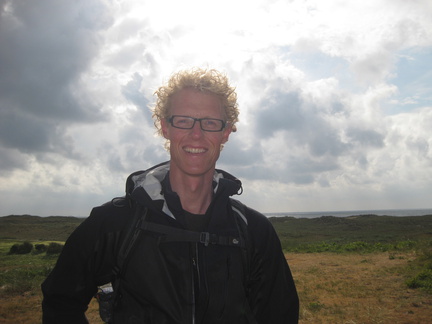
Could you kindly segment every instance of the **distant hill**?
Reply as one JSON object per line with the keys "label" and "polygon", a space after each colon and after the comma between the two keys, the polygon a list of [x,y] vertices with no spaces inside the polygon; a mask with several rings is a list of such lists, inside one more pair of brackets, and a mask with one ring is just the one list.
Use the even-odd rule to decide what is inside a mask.
{"label": "distant hill", "polygon": [[0,217],[0,239],[9,239],[34,241],[41,240],[65,241],[71,233],[85,218],[69,217],[59,216],[43,217],[27,215],[12,215]]}
{"label": "distant hill", "polygon": [[350,242],[361,241],[373,243],[378,242],[392,242],[408,240],[432,239],[432,215],[399,217],[393,216],[361,215],[356,216],[343,217],[325,216],[314,218],[274,217],[270,219],[281,239],[290,245],[297,243],[332,242]]}
{"label": "distant hill", "polygon": [[[269,218],[280,238],[286,244],[293,244],[323,242],[352,242],[356,241],[375,242],[387,242],[407,240],[432,239],[432,215],[400,217],[390,216],[360,215],[358,216],[343,217],[325,216],[314,218],[274,217]],[[71,233],[85,218],[57,216],[45,217],[26,215],[12,215],[0,217],[0,239],[23,240],[35,241],[42,240],[65,241]]]}

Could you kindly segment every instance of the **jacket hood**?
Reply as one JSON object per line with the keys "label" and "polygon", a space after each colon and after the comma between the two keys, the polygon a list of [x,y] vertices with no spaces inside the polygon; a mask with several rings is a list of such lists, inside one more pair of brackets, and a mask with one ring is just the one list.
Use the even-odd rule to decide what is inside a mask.
{"label": "jacket hood", "polygon": [[[168,161],[143,171],[137,171],[128,176],[126,183],[126,197],[129,197],[139,202],[143,200],[153,206],[153,207],[162,205],[162,212],[163,212],[173,218],[175,218],[173,214],[168,207],[162,189],[162,181],[164,180],[170,169],[170,162]],[[214,193],[229,196],[242,193],[242,185],[241,181],[229,173],[219,169],[216,169],[213,177]],[[159,206],[154,209],[160,209]]]}

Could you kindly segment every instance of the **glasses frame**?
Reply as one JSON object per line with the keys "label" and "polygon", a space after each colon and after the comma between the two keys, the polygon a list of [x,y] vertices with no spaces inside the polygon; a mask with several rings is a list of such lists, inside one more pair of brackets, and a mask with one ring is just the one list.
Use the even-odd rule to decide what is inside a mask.
{"label": "glasses frame", "polygon": [[[174,128],[183,129],[193,129],[193,126],[194,128],[196,122],[199,121],[200,126],[201,130],[208,132],[219,132],[223,130],[226,126],[227,122],[223,120],[214,118],[195,118],[190,116],[178,115],[173,115],[166,119]],[[193,124],[189,127],[183,127],[175,126],[173,122],[174,117],[178,117],[187,118],[193,120]],[[222,125],[220,129],[216,130],[212,130],[204,129],[203,126],[202,121],[206,121],[207,120],[212,121],[216,121],[221,122]]]}

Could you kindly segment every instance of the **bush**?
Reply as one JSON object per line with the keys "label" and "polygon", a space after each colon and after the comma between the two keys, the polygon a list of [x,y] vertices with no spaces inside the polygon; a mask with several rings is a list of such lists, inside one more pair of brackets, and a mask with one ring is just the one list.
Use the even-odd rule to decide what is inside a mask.
{"label": "bush", "polygon": [[21,244],[18,243],[13,245],[10,249],[9,254],[27,254],[31,252],[33,248],[33,245],[29,242],[26,241]]}
{"label": "bush", "polygon": [[61,253],[62,249],[63,249],[63,245],[58,243],[52,242],[48,245],[46,252],[47,255],[57,254]]}
{"label": "bush", "polygon": [[423,288],[428,291],[432,291],[432,270],[427,269],[422,271],[413,278],[409,280],[406,282],[408,287],[411,288]]}
{"label": "bush", "polygon": [[362,251],[368,251],[370,248],[370,244],[361,241],[358,241],[354,242],[348,243],[343,246],[343,250],[348,252],[355,251],[359,252]]}
{"label": "bush", "polygon": [[430,293],[432,293],[432,240],[427,242],[423,242],[419,246],[417,253],[417,258],[414,263],[417,275],[406,281],[407,286],[410,288],[420,288],[424,289]]}
{"label": "bush", "polygon": [[45,252],[46,252],[47,248],[48,247],[44,244],[35,244],[35,252],[38,254]]}

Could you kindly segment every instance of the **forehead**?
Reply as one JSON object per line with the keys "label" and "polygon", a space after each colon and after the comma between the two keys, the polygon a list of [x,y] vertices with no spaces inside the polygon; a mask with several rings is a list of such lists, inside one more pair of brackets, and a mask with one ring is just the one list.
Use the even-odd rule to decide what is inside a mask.
{"label": "forehead", "polygon": [[204,92],[200,91],[190,88],[186,88],[179,91],[172,96],[170,107],[170,114],[185,115],[196,117],[212,117],[219,118],[223,117],[223,113],[224,113],[221,100],[217,95],[208,92]]}

